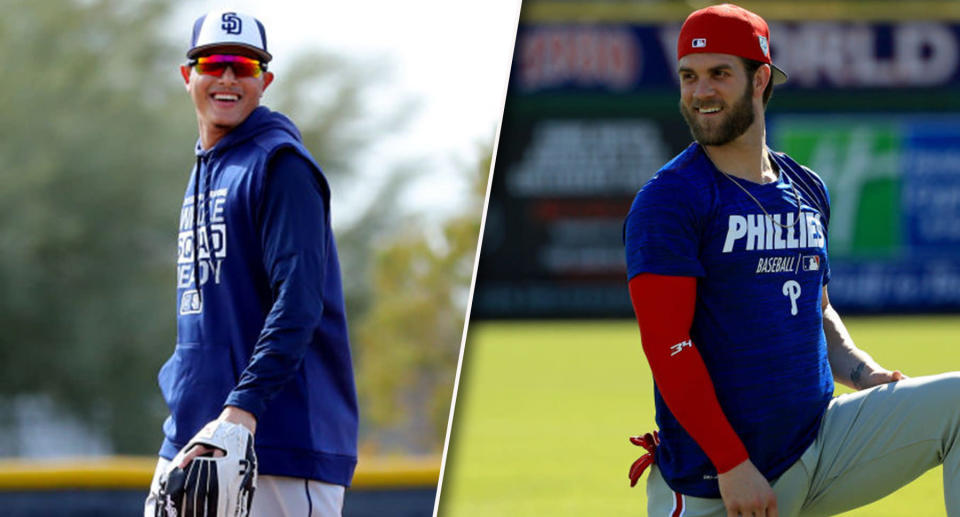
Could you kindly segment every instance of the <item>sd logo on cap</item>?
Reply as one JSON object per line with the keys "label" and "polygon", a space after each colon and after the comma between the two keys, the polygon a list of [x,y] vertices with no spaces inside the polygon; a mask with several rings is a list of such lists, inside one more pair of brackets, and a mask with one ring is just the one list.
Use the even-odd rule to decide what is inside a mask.
{"label": "sd logo on cap", "polygon": [[214,11],[198,18],[194,24],[190,49],[187,53],[187,58],[191,59],[208,50],[219,47],[240,47],[251,51],[264,63],[271,61],[272,56],[267,50],[267,44],[265,30],[263,24],[255,18],[245,14],[232,11]]}

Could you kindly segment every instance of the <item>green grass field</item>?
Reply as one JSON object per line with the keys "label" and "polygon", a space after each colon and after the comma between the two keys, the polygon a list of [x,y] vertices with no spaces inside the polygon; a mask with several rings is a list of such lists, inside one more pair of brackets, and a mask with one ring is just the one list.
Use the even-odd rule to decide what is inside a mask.
{"label": "green grass field", "polygon": [[[639,516],[646,515],[645,478],[631,490],[627,476],[629,465],[644,451],[628,442],[628,436],[654,429],[652,381],[639,341],[639,333],[634,322],[588,322],[481,323],[470,326],[439,512],[442,517],[503,516]],[[912,377],[960,369],[960,317],[844,318],[857,344],[886,367],[900,369]],[[842,515],[850,517],[920,516],[929,517],[945,516],[939,467],[899,491],[871,505]]]}

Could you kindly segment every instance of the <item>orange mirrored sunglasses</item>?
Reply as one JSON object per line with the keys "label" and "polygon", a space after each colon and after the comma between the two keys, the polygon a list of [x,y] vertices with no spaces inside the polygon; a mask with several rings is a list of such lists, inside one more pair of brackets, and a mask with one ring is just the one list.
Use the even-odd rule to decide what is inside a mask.
{"label": "orange mirrored sunglasses", "polygon": [[266,70],[266,66],[258,60],[242,56],[214,54],[214,55],[205,56],[189,61],[187,65],[195,67],[198,73],[205,75],[210,75],[218,77],[222,76],[227,67],[230,67],[237,78],[251,77],[258,78]]}

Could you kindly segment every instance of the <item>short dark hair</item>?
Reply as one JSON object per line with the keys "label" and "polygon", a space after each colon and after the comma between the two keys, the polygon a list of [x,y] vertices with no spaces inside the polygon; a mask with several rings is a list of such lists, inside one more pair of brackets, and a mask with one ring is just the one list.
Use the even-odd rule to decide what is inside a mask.
{"label": "short dark hair", "polygon": [[[757,70],[766,63],[741,57],[746,73],[748,80],[752,80]],[[770,79],[763,93],[763,105],[766,106],[773,93],[773,77],[771,73]]]}

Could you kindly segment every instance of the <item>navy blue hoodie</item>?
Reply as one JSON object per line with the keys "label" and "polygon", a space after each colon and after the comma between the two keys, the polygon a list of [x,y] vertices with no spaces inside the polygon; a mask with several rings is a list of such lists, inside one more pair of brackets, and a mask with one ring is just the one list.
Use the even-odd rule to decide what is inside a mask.
{"label": "navy blue hoodie", "polygon": [[[320,169],[302,144],[298,129],[284,115],[259,107],[241,124],[206,152],[197,145],[197,157],[182,207],[178,243],[177,294],[178,329],[176,351],[159,372],[159,385],[171,412],[163,427],[165,438],[159,455],[170,460],[201,427],[218,416],[225,404],[240,407],[257,416],[256,450],[261,474],[301,477],[349,486],[357,458],[357,404],[337,253],[329,218],[329,189]],[[202,209],[194,213],[195,199]]]}

